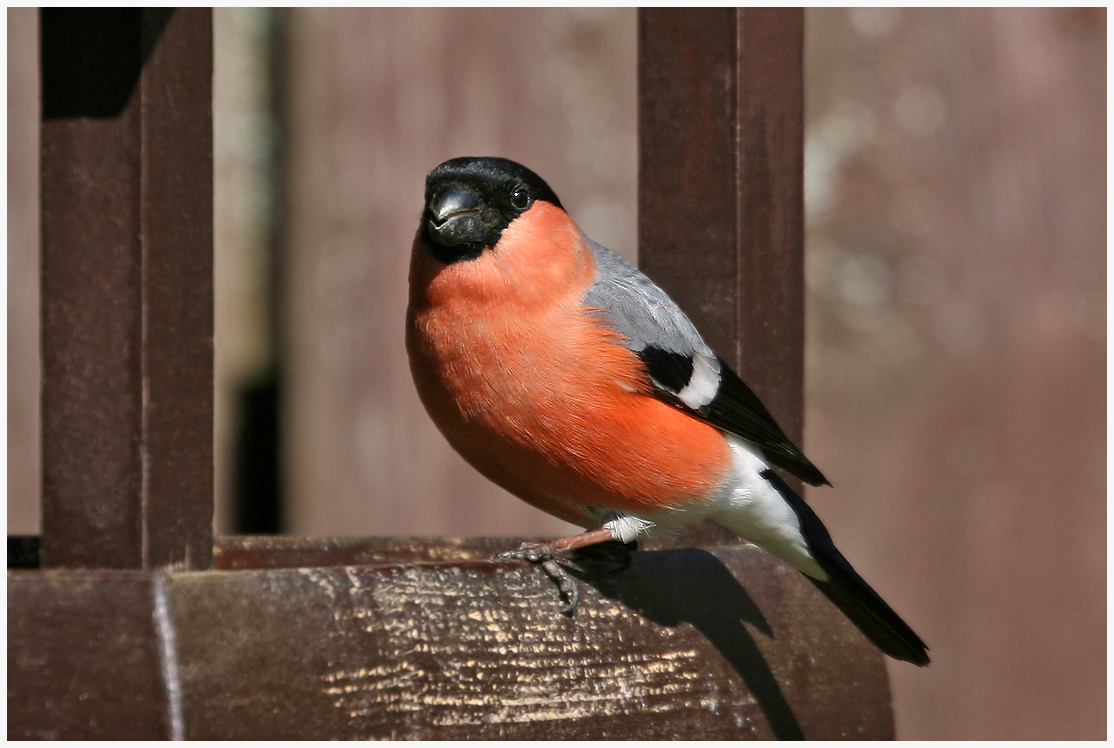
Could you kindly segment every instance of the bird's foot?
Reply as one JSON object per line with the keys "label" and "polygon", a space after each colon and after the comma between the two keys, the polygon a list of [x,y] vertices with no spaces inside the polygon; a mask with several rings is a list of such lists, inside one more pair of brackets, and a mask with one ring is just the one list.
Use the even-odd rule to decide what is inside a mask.
{"label": "bird's foot", "polygon": [[520,560],[539,565],[554,582],[567,603],[561,613],[571,616],[579,604],[580,594],[577,583],[566,569],[566,565],[581,575],[618,573],[631,565],[631,553],[637,550],[637,542],[624,543],[614,540],[574,548],[571,561],[558,555],[563,552],[546,543],[526,542],[519,549],[498,554],[495,558]]}
{"label": "bird's foot", "polygon": [[498,554],[496,559],[511,559],[520,560],[539,565],[554,582],[567,603],[566,607],[561,611],[563,615],[571,616],[580,602],[580,594],[578,585],[562,566],[557,559],[556,551],[550,546],[544,543],[526,542],[519,549]]}

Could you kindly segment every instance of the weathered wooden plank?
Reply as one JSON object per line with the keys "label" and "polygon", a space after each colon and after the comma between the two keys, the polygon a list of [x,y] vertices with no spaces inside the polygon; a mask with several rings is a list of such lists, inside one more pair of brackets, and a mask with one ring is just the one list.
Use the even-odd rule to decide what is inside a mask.
{"label": "weathered wooden plank", "polygon": [[169,737],[169,716],[153,607],[153,581],[151,575],[132,571],[26,571],[8,573],[8,667],[7,696],[9,739],[157,739]]}
{"label": "weathered wooden plank", "polygon": [[46,566],[108,568],[208,567],[212,549],[212,336],[213,332],[212,245],[211,11],[207,9],[47,9],[41,11],[43,87],[42,159],[43,561]]}
{"label": "weathered wooden plank", "polygon": [[489,560],[499,553],[517,548],[523,540],[511,538],[350,537],[344,538],[306,538],[286,536],[226,536],[218,538],[214,550],[214,568],[224,570],[372,565],[450,561]]}
{"label": "weathered wooden plank", "polygon": [[[83,692],[113,708],[147,693],[147,722],[192,738],[658,739],[663,738],[886,738],[893,734],[885,669],[870,644],[798,573],[754,547],[639,552],[625,571],[585,576],[582,606],[570,617],[562,616],[553,585],[537,568],[516,562],[465,560],[411,563],[420,543],[390,540],[378,551],[395,544],[406,564],[173,573],[135,577],[108,572],[9,572],[9,628],[18,632],[9,649],[9,732],[13,736],[35,735],[47,725],[59,735],[78,736],[85,725],[72,709],[29,708],[28,701],[56,703],[71,691],[72,672],[81,672],[85,681],[109,683],[118,676],[120,652],[100,636],[80,637],[61,648],[49,630],[64,630],[89,610],[118,610],[121,627],[140,627],[127,649],[133,659],[141,652],[146,680],[122,679],[111,692],[88,688]],[[460,542],[427,553],[475,559],[507,541]],[[150,683],[158,649],[170,645],[173,682]],[[63,661],[36,675],[43,650]],[[114,737],[141,736],[131,722],[119,722]],[[157,585],[163,589],[162,631],[153,609]],[[101,591],[80,597],[72,589]]]}

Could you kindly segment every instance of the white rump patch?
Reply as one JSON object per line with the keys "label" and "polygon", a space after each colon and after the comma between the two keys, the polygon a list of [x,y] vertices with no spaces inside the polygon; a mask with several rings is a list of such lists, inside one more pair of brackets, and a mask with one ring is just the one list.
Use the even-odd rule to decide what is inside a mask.
{"label": "white rump patch", "polygon": [[814,559],[801,529],[800,520],[791,506],[774,487],[759,474],[768,468],[756,447],[747,441],[729,434],[726,438],[731,446],[734,459],[734,473],[720,499],[720,507],[712,519],[740,536],[787,561],[800,571],[821,581],[828,579],[828,575]]}
{"label": "white rump patch", "polygon": [[629,543],[655,526],[654,522],[634,515],[622,514],[604,523],[603,526],[611,532],[613,538],[623,543]]}
{"label": "white rump patch", "polygon": [[679,399],[687,406],[694,410],[701,408],[709,403],[716,397],[720,383],[720,365],[716,358],[700,352],[695,352],[692,359],[693,365],[693,370],[688,383],[678,394]]}

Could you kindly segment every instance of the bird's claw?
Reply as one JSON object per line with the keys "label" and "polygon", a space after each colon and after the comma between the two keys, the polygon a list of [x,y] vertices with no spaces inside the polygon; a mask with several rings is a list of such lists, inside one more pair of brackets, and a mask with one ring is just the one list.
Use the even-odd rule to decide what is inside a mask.
{"label": "bird's claw", "polygon": [[499,553],[495,558],[500,559],[521,560],[533,563],[541,563],[546,560],[554,558],[556,554],[555,550],[547,544],[534,542],[526,542],[516,550]]}
{"label": "bird's claw", "polygon": [[578,606],[580,599],[579,587],[576,582],[560,564],[555,559],[551,558],[539,562],[543,569],[556,584],[560,592],[568,602],[561,612],[567,616],[571,616]]}
{"label": "bird's claw", "polygon": [[557,586],[560,593],[569,602],[561,612],[565,615],[571,616],[579,604],[580,598],[579,588],[576,582],[561,565],[557,559],[555,550],[546,544],[526,542],[519,549],[498,554],[496,559],[509,559],[526,561],[540,566]]}

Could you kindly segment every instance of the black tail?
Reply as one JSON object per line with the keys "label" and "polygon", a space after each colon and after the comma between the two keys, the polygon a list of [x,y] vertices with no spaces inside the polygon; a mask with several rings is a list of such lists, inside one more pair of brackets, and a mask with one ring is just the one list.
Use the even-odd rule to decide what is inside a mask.
{"label": "black tail", "polygon": [[896,659],[907,661],[919,666],[927,666],[930,661],[925,643],[917,635],[852,567],[834,545],[826,528],[809,506],[776,474],[768,470],[762,474],[787,500],[800,518],[802,532],[815,559],[829,577],[823,581],[804,575],[822,592],[884,653]]}
{"label": "black tail", "polygon": [[907,661],[919,666],[927,666],[930,662],[926,645],[917,635],[854,570],[837,549],[831,558],[818,557],[819,562],[830,577],[824,582],[805,575],[818,588],[883,652],[896,659]]}

